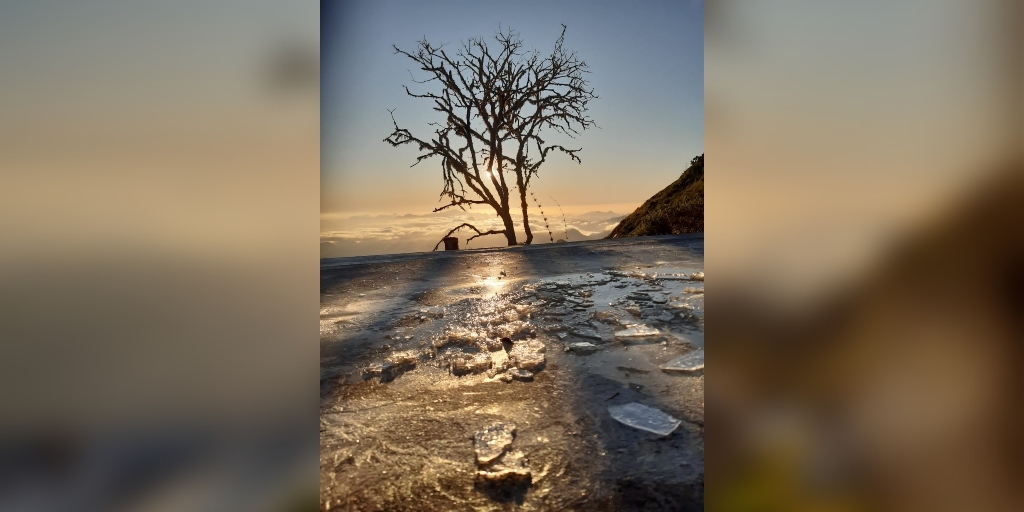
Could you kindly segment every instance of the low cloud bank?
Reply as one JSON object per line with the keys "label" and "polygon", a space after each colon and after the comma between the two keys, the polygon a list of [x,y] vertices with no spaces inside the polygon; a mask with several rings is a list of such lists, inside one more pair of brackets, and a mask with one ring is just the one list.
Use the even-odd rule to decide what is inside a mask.
{"label": "low cloud bank", "polygon": [[[491,212],[455,211],[421,215],[407,214],[361,215],[325,214],[321,216],[320,256],[323,258],[418,252],[429,252],[450,229],[464,222],[469,222],[483,231],[502,228],[502,222]],[[536,213],[530,224],[534,234],[534,243],[550,243],[562,239],[573,241],[604,238],[625,215],[611,211],[593,211],[580,214],[552,215],[547,216],[547,228],[543,217]],[[460,248],[477,248],[500,247],[507,245],[504,235],[492,235],[476,238],[467,244],[466,239],[476,233],[464,228],[455,234],[460,240]],[[526,237],[520,231],[517,236],[521,242]]]}

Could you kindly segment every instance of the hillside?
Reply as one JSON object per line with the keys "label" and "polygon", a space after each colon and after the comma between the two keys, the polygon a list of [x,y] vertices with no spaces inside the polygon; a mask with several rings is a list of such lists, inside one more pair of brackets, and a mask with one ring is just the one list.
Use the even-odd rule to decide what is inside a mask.
{"label": "hillside", "polygon": [[612,231],[607,238],[617,238],[702,232],[704,228],[703,208],[704,204],[704,156],[700,155],[692,160],[690,165],[677,180],[656,194],[623,220]]}

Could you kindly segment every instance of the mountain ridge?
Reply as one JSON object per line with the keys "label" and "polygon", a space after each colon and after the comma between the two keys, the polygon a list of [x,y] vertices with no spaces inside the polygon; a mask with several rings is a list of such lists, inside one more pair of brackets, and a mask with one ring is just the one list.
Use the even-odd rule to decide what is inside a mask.
{"label": "mountain ridge", "polygon": [[654,195],[619,223],[606,238],[619,238],[703,232],[704,228],[703,206],[704,172],[704,154],[691,159],[691,164],[678,179]]}

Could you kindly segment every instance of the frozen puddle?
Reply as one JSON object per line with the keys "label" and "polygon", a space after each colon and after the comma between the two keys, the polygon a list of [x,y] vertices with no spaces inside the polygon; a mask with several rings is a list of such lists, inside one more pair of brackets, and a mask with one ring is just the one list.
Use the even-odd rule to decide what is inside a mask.
{"label": "frozen puddle", "polygon": [[680,503],[682,489],[699,489],[703,481],[703,388],[704,278],[701,255],[671,246],[661,254],[672,262],[654,261],[649,243],[596,262],[584,259],[560,260],[540,251],[530,259],[516,251],[406,258],[410,263],[375,263],[341,269],[321,295],[321,506],[329,510],[354,500],[373,510],[403,509],[413,502],[425,510],[493,509],[496,503],[519,503],[525,509],[602,509],[617,501],[614,482],[625,475],[656,474],[671,485],[647,485],[653,502]]}
{"label": "frozen puddle", "polygon": [[669,435],[680,425],[681,421],[657,409],[637,403],[629,403],[624,405],[608,407],[608,411],[612,418],[628,426],[663,436]]}

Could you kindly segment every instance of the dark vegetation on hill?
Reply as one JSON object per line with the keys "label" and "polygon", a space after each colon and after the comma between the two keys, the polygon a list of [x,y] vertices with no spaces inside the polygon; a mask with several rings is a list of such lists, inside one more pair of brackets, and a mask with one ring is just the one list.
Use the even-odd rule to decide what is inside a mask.
{"label": "dark vegetation on hill", "polygon": [[704,232],[703,198],[704,186],[704,154],[694,158],[689,166],[676,181],[650,198],[640,207],[620,222],[606,238],[617,238]]}

